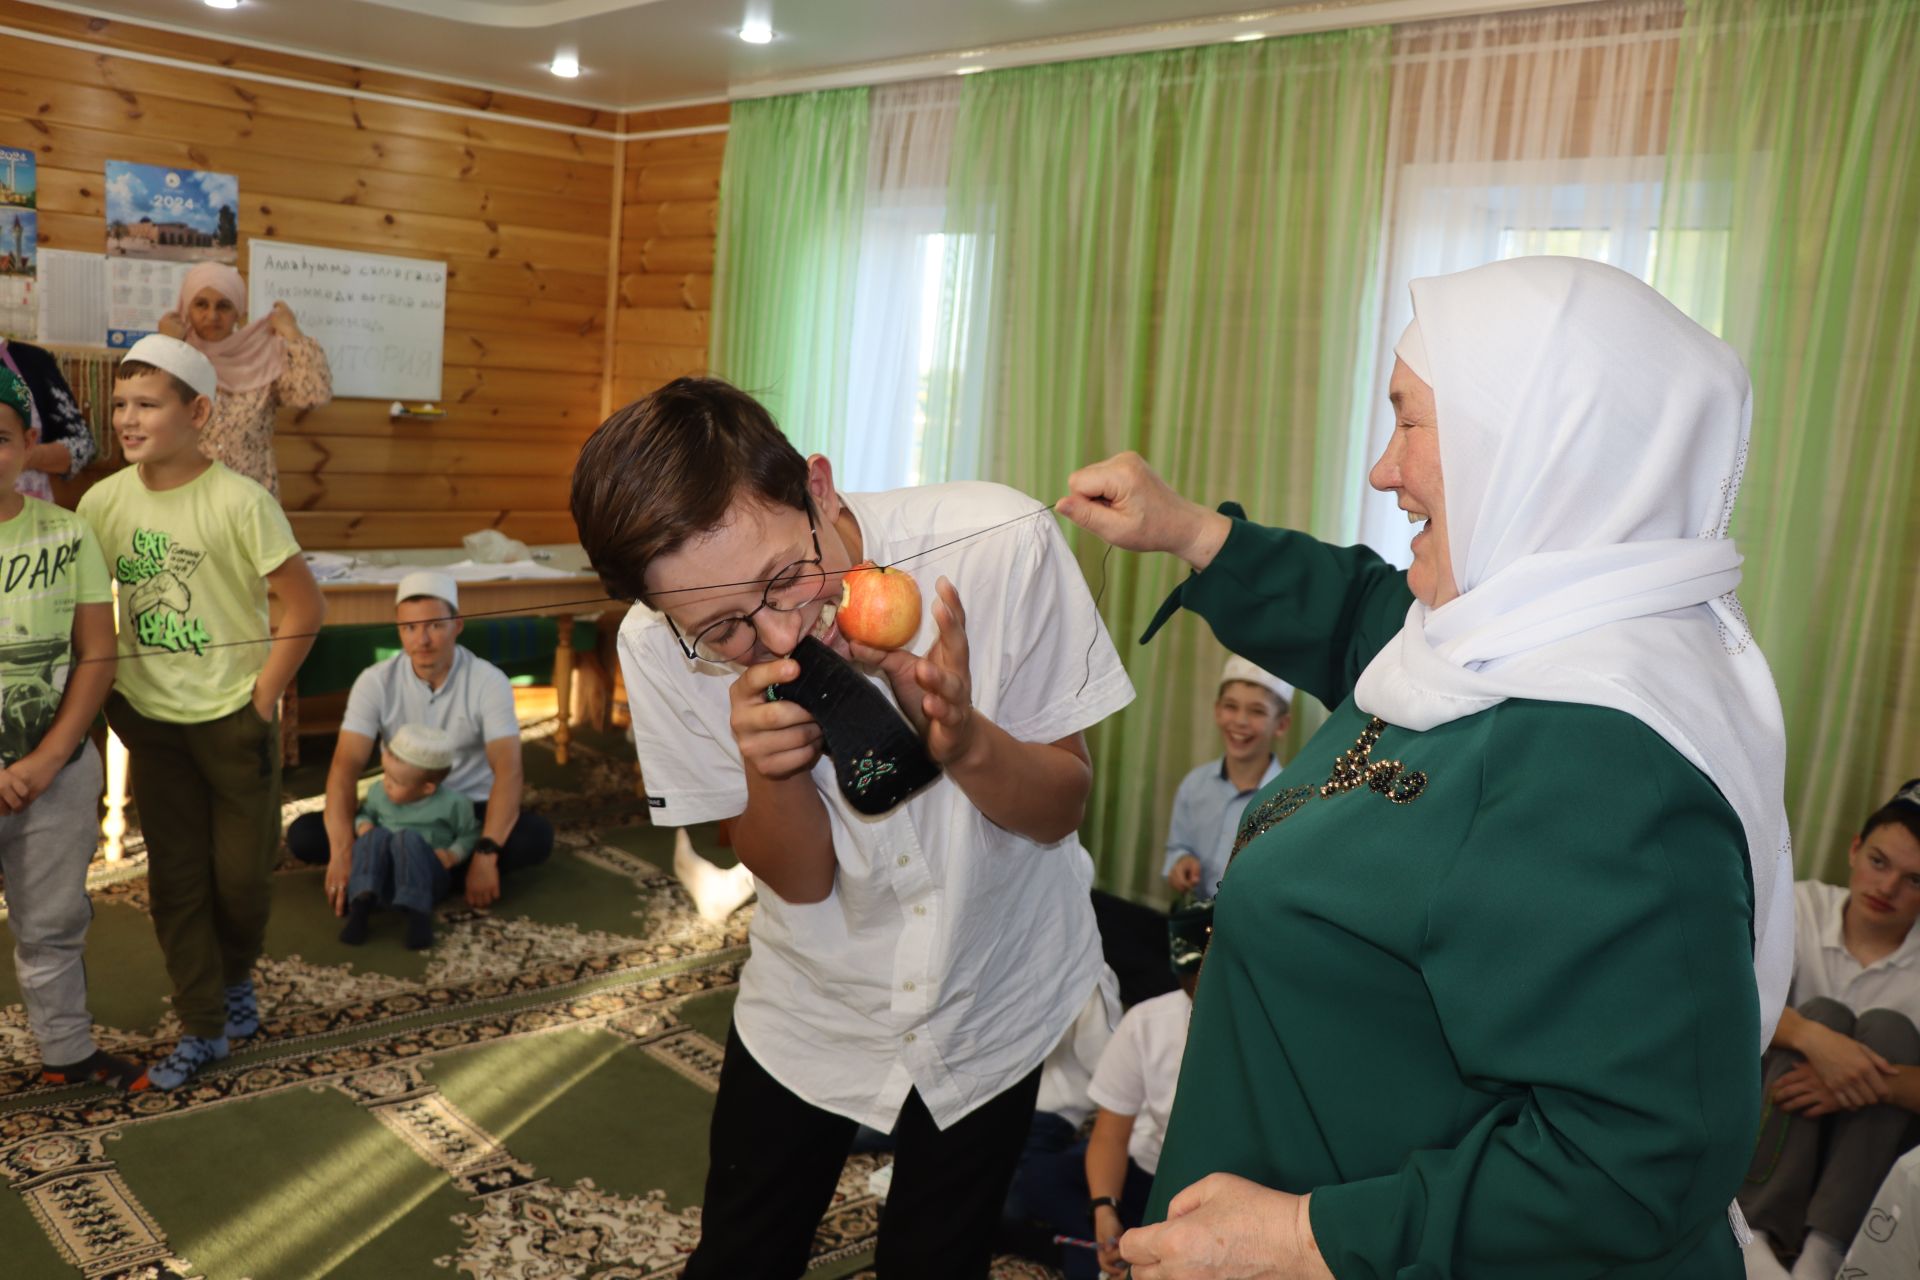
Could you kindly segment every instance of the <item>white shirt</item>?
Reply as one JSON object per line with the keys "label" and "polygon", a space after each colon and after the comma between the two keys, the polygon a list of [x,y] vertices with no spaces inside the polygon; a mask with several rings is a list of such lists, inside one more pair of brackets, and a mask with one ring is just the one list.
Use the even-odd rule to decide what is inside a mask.
{"label": "white shirt", "polygon": [[1787,1005],[1797,1009],[1811,999],[1823,997],[1838,1001],[1857,1014],[1876,1008],[1898,1012],[1920,1026],[1920,928],[1913,928],[1897,950],[1864,968],[1844,945],[1843,918],[1848,889],[1816,881],[1798,881],[1795,886],[1795,961]]}
{"label": "white shirt", "polygon": [[[781,1085],[816,1106],[889,1132],[909,1092],[916,1089],[938,1126],[947,1127],[1018,1082],[1044,1060],[1088,1001],[1103,964],[1090,901],[1091,860],[1074,835],[1045,846],[992,824],[945,775],[886,815],[867,819],[845,804],[824,756],[811,775],[828,812],[838,870],[830,896],[815,904],[788,904],[762,884],[734,1018],[742,1043]],[[1039,515],[951,546],[955,540],[1043,508],[1044,504],[1000,485],[964,483],[846,497],[868,559],[886,565],[943,546],[903,564],[921,583],[922,630],[909,647],[924,652],[936,630],[930,611],[938,576],[952,580],[967,614],[974,707],[1017,740],[1050,743],[1086,729],[1130,703],[1134,692],[1052,515]],[[747,806],[746,777],[728,719],[734,671],[688,661],[662,618],[634,609],[622,625],[618,646],[654,822],[676,827],[738,816]]]}
{"label": "white shirt", "polygon": [[1109,966],[1103,965],[1099,982],[1081,1012],[1043,1063],[1035,1110],[1059,1115],[1077,1130],[1095,1107],[1088,1094],[1092,1076],[1122,1014],[1117,975]]}
{"label": "white shirt", "polygon": [[520,731],[514,708],[511,681],[499,667],[456,645],[452,667],[439,688],[432,688],[414,672],[409,656],[403,653],[364,669],[353,683],[341,726],[342,730],[389,742],[401,724],[416,723],[446,730],[453,737],[454,765],[444,784],[479,804],[488,801],[494,776],[485,752],[486,743],[503,738],[518,740]]}
{"label": "white shirt", "polygon": [[1130,1159],[1149,1175],[1156,1172],[1177,1087],[1191,1012],[1191,1000],[1182,988],[1140,1003],[1126,1013],[1101,1059],[1090,1088],[1091,1098],[1102,1110],[1135,1117],[1127,1148]]}

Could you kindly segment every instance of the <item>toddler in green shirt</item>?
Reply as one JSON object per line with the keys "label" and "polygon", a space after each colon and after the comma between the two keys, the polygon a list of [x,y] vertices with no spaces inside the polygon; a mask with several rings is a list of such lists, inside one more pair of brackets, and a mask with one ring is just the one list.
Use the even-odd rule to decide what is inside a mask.
{"label": "toddler in green shirt", "polygon": [[378,906],[398,907],[406,913],[405,946],[423,950],[433,942],[432,906],[449,888],[451,869],[467,859],[482,831],[471,800],[456,789],[441,787],[452,766],[453,743],[446,731],[418,724],[402,725],[382,750],[382,778],[370,787],[356,815],[347,921],[340,934],[341,941],[358,946],[368,936],[371,912]]}

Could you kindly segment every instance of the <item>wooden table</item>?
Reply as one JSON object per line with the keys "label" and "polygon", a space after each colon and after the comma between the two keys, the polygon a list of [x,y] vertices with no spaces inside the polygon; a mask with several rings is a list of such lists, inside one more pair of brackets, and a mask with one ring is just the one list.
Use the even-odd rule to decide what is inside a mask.
{"label": "wooden table", "polygon": [[[474,581],[459,583],[461,617],[465,618],[526,616],[554,618],[559,625],[554,674],[558,713],[555,741],[556,762],[567,764],[571,736],[569,719],[574,655],[568,623],[575,617],[623,605],[607,600],[604,586],[595,574],[557,578]],[[333,582],[319,584],[328,609],[324,626],[393,624],[396,583]],[[116,735],[108,734],[106,761],[106,812],[102,827],[107,861],[123,856],[127,787],[127,754]],[[281,611],[278,597],[269,596],[270,616],[276,625]]]}

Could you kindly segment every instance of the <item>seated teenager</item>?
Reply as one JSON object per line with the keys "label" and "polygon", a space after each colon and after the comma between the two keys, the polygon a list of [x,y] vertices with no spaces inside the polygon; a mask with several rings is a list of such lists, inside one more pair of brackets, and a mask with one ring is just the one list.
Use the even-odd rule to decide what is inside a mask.
{"label": "seated teenager", "polygon": [[[1795,963],[1787,1005],[1763,1063],[1767,1112],[1740,1203],[1756,1237],[1746,1252],[1747,1274],[1755,1279],[1833,1280],[1878,1188],[1900,1155],[1920,1142],[1920,933],[1913,925],[1920,914],[1920,779],[1914,779],[1870,816],[1849,849],[1849,883],[1842,887],[1807,880],[1796,884]],[[1790,1274],[1779,1259],[1798,1253]]]}

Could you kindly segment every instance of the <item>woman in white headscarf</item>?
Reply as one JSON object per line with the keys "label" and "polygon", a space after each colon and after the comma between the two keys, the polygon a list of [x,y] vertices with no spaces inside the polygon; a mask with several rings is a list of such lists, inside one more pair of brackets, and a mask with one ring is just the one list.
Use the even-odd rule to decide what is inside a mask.
{"label": "woman in white headscarf", "polygon": [[1404,575],[1364,548],[1338,548],[1186,502],[1132,455],[1076,472],[1061,512],[1118,546],[1175,553],[1194,568],[1153,626],[1183,606],[1206,619],[1226,646],[1321,698],[1331,718],[1248,812],[1222,887],[1148,1225],[1122,1240],[1135,1280],[1308,1277],[1497,1280],[1741,1277],[1735,1197],[1759,1120],[1759,1055],[1782,1008],[1793,947],[1782,719],[1769,672],[1734,599],[1741,559],[1726,534],[1749,432],[1749,382],[1734,353],[1628,274],[1582,260],[1534,257],[1413,283],[1415,316],[1389,383],[1397,428],[1369,479],[1423,525]]}
{"label": "woman in white headscarf", "polygon": [[247,323],[247,290],[237,269],[222,263],[200,263],[184,276],[175,308],[159,319],[159,331],[190,343],[209,357],[219,378],[213,415],[202,432],[201,449],[208,457],[264,485],[278,498],[279,486],[273,439],[275,419],[281,407],[303,410],[327,403],[331,397],[330,369],[322,347],[301,331],[291,309],[283,302],[275,302],[268,316]]}

